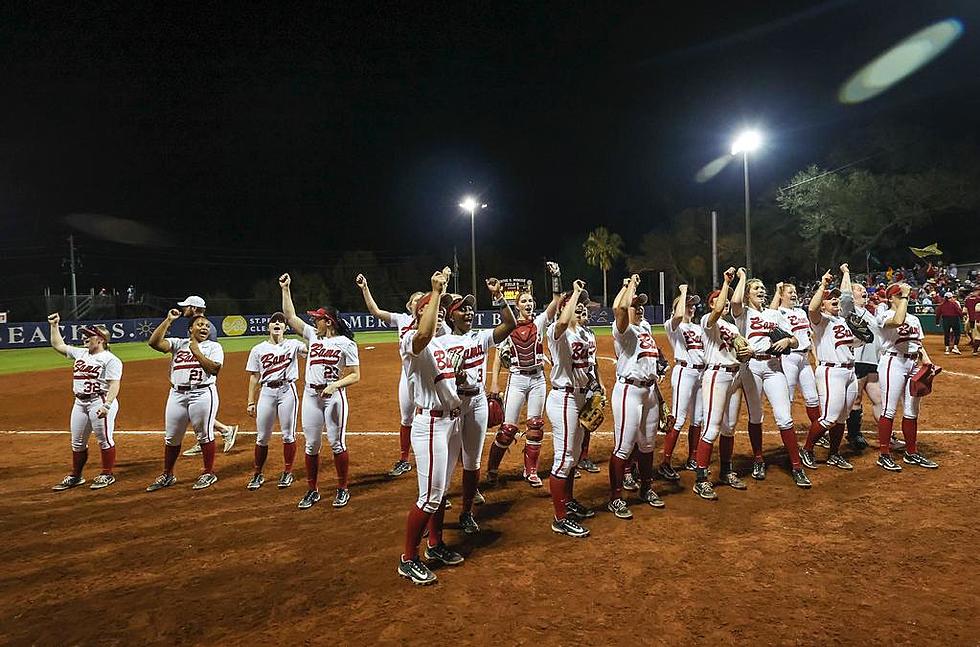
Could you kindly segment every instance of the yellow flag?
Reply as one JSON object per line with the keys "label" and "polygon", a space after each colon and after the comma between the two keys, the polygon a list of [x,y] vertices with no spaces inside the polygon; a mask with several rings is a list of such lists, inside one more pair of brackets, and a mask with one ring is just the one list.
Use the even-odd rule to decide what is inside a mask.
{"label": "yellow flag", "polygon": [[938,243],[934,243],[926,247],[922,248],[909,247],[909,248],[918,258],[925,258],[929,256],[942,256],[942,251],[938,247]]}

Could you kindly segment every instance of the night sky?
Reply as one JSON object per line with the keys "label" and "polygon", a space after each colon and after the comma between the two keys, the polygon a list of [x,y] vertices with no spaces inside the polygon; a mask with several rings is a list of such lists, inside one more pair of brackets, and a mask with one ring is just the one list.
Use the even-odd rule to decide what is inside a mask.
{"label": "night sky", "polygon": [[[624,235],[629,246],[667,216],[689,206],[739,205],[741,169],[734,164],[705,185],[693,181],[698,168],[724,152],[742,125],[757,125],[767,133],[766,147],[753,162],[753,183],[762,190],[784,181],[853,130],[882,119],[901,119],[978,132],[980,3],[972,2],[835,2],[538,3],[431,6],[355,3],[329,8],[271,7],[244,9],[244,2],[189,14],[176,10],[4,8],[0,32],[2,154],[0,162],[0,267],[8,277],[35,274],[39,283],[60,289],[68,213],[103,214],[150,224],[165,236],[166,248],[115,245],[77,231],[86,263],[83,285],[97,281],[122,288],[131,281],[162,294],[181,293],[214,262],[231,266],[243,259],[243,279],[278,268],[316,266],[339,250],[370,249],[386,254],[439,253],[469,244],[469,222],[455,205],[464,193],[476,193],[491,207],[479,216],[479,241],[538,259],[601,224]],[[842,107],[835,96],[842,81],[876,55],[926,25],[953,16],[964,22],[965,34],[948,52],[886,94],[859,106]]]}

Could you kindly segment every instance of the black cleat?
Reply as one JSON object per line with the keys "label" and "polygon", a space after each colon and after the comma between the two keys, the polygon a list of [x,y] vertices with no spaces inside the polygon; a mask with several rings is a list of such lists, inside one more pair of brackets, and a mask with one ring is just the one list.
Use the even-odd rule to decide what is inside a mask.
{"label": "black cleat", "polygon": [[717,500],[718,498],[710,481],[699,481],[695,483],[693,490],[697,495],[703,499],[710,500]]}
{"label": "black cleat", "polygon": [[665,508],[665,503],[652,488],[640,493],[640,500],[647,502],[651,507],[658,508]]}
{"label": "black cleat", "polygon": [[307,492],[298,504],[298,509],[308,509],[320,501],[320,493],[316,490],[309,490]]}
{"label": "black cleat", "polygon": [[753,479],[758,480],[765,480],[766,476],[766,464],[762,461],[758,461],[753,463],[752,471],[751,475]]}
{"label": "black cleat", "polygon": [[729,486],[737,490],[747,490],[747,486],[738,476],[734,471],[721,474],[721,483]]}
{"label": "black cleat", "polygon": [[805,489],[809,489],[812,485],[809,479],[803,469],[792,469],[792,477],[796,486]]}
{"label": "black cleat", "polygon": [[388,473],[388,477],[397,477],[409,472],[412,471],[412,465],[406,460],[398,460],[394,465],[392,469]]}
{"label": "black cleat", "polygon": [[624,520],[633,518],[633,514],[630,510],[626,501],[622,498],[618,498],[607,502],[607,510],[612,513],[618,518]]}
{"label": "black cleat", "polygon": [[857,451],[861,451],[869,447],[869,444],[862,433],[859,432],[853,435],[849,434],[847,438],[849,444],[852,450]]}
{"label": "black cleat", "polygon": [[897,472],[902,471],[902,467],[896,463],[894,461],[890,455],[886,454],[880,454],[876,462],[876,465],[888,471]]}
{"label": "black cleat", "polygon": [[448,566],[452,566],[460,564],[464,562],[464,557],[460,554],[448,548],[445,543],[440,543],[436,546],[426,546],[424,554],[426,560],[440,562]]}
{"label": "black cleat", "polygon": [[85,483],[85,479],[80,476],[68,475],[59,483],[52,487],[52,491],[63,491],[77,487]]}
{"label": "black cleat", "polygon": [[583,470],[590,473],[597,473],[601,471],[597,464],[588,458],[584,458],[579,461],[578,465],[578,469]]}
{"label": "black cleat", "polygon": [[578,519],[586,519],[595,517],[595,511],[583,505],[574,499],[568,500],[565,505],[567,515],[572,516]]}
{"label": "black cleat", "polygon": [[265,483],[264,474],[258,473],[253,475],[247,484],[245,489],[252,491],[257,490]]}
{"label": "black cleat", "polygon": [[459,527],[464,533],[470,535],[477,534],[480,532],[480,528],[473,515],[471,512],[464,512],[460,514],[459,521]]}
{"label": "black cleat", "polygon": [[349,503],[350,499],[350,493],[349,489],[345,488],[338,488],[336,492],[335,498],[332,504],[333,508],[338,508],[345,507]]}
{"label": "black cleat", "polygon": [[437,576],[417,557],[411,560],[400,559],[400,563],[396,572],[401,576],[410,579],[414,584],[423,586],[432,584],[437,581]]}
{"label": "black cleat", "polygon": [[830,443],[828,435],[826,433],[816,440],[815,445],[823,448],[830,449]]}
{"label": "black cleat", "polygon": [[624,477],[623,485],[623,489],[630,491],[639,491],[639,485],[635,477],[631,472],[627,472]]}
{"label": "black cleat", "polygon": [[853,465],[851,464],[839,454],[829,455],[827,461],[827,465],[839,468],[839,469],[849,471],[853,470]]}
{"label": "black cleat", "polygon": [[554,519],[551,525],[553,532],[575,538],[581,538],[588,537],[590,533],[588,529],[581,525],[576,521],[569,518],[563,519]]}
{"label": "black cleat", "polygon": [[929,469],[938,469],[938,464],[930,460],[918,453],[911,453],[905,452],[903,456],[903,463],[914,465]]}
{"label": "black cleat", "polygon": [[663,463],[658,468],[657,473],[666,480],[671,481],[676,481],[680,480],[680,474],[668,463]]}
{"label": "black cleat", "polygon": [[817,469],[816,459],[813,451],[805,448],[800,448],[798,452],[800,459],[804,466],[810,469]]}

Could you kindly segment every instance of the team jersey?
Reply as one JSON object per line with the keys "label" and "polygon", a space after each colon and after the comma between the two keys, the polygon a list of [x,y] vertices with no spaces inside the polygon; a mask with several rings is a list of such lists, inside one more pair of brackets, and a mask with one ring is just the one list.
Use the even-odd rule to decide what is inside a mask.
{"label": "team jersey", "polygon": [[665,323],[665,327],[673,352],[675,362],[684,361],[691,365],[701,365],[705,363],[704,331],[701,326],[694,323],[688,323],[681,321],[675,328],[672,323],[672,319],[668,319]]}
{"label": "team jersey", "polygon": [[915,354],[920,351],[924,337],[921,325],[917,317],[907,313],[904,324],[897,326],[887,327],[883,324],[895,315],[895,310],[889,309],[878,314],[877,322],[881,332],[881,348],[883,353],[894,352],[902,354]]}
{"label": "team jersey", "polygon": [[108,381],[121,380],[123,367],[120,359],[108,350],[104,350],[93,355],[85,348],[68,346],[66,353],[67,357],[73,360],[73,391],[76,395],[105,394],[108,390]]}
{"label": "team jersey", "polygon": [[850,364],[855,360],[854,345],[857,341],[843,317],[821,313],[821,321],[812,327],[816,358],[819,363]]}
{"label": "team jersey", "polygon": [[744,306],[741,315],[736,318],[736,325],[749,342],[753,352],[764,354],[769,352],[772,342],[768,335],[773,330],[778,327],[789,333],[790,325],[784,316],[777,310],[768,308],[761,311],[749,306]]}
{"label": "team jersey", "polygon": [[520,321],[505,342],[509,344],[511,357],[510,372],[515,373],[543,367],[544,357],[543,338],[550,322],[546,309],[531,320]]}
{"label": "team jersey", "polygon": [[[172,356],[170,377],[171,385],[196,388],[216,383],[216,376],[205,371],[190,349],[190,338],[167,338]],[[209,340],[199,342],[199,348],[202,355],[222,366],[224,357],[223,349],[219,343]]]}
{"label": "team jersey", "polygon": [[783,317],[788,326],[785,330],[791,333],[797,339],[799,346],[793,351],[804,351],[810,348],[812,342],[811,329],[808,313],[803,309],[798,307],[792,308],[785,308],[781,307],[777,310]]}
{"label": "team jersey", "polygon": [[851,292],[845,292],[840,298],[841,315],[846,317],[854,313],[867,323],[874,336],[874,340],[870,343],[865,343],[854,348],[855,362],[867,364],[877,365],[880,353],[880,346],[881,332],[874,314],[865,308],[855,306]]}
{"label": "team jersey", "polygon": [[643,321],[639,324],[629,324],[624,332],[620,333],[615,323],[612,328],[614,347],[616,358],[616,377],[645,381],[658,377],[658,359],[660,355],[659,350],[654,339],[648,322]]}
{"label": "team jersey", "polygon": [[399,339],[403,337],[411,328],[414,322],[414,316],[406,313],[391,313],[388,322],[391,327],[395,328],[398,332]]}
{"label": "team jersey", "polygon": [[[559,336],[555,336],[557,321],[549,326],[547,332],[552,361],[551,382],[553,388],[562,388],[569,387],[584,388],[589,384],[592,364],[590,360],[590,337],[591,331],[586,331],[583,326],[569,327]],[[594,336],[591,336],[591,343],[594,344]]]}
{"label": "team jersey", "polygon": [[260,383],[264,384],[275,381],[295,381],[298,377],[298,356],[307,354],[306,344],[296,339],[285,339],[279,344],[275,344],[267,340],[260,343],[251,349],[246,366],[246,371],[258,374]]}
{"label": "team jersey", "polygon": [[453,344],[452,335],[441,334],[434,336],[422,350],[416,354],[411,346],[418,331],[412,328],[401,338],[399,348],[405,372],[409,379],[410,392],[413,396],[415,404],[419,408],[440,410],[446,413],[458,408],[461,402],[457,393],[456,376],[448,351]]}
{"label": "team jersey", "polygon": [[332,337],[319,337],[314,326],[304,323],[303,334],[309,345],[305,375],[305,381],[307,385],[326,385],[341,378],[345,368],[359,365],[359,360],[357,344],[352,340],[342,335],[336,335]]}
{"label": "team jersey", "polygon": [[734,340],[739,334],[738,328],[723,318],[719,318],[714,326],[708,326],[708,315],[703,315],[701,322],[701,327],[704,332],[704,345],[705,361],[707,365],[715,365],[730,366],[739,364],[734,347]]}
{"label": "team jersey", "polygon": [[446,335],[450,350],[454,352],[458,349],[464,354],[461,369],[466,378],[462,382],[457,381],[458,392],[465,394],[472,394],[473,390],[477,388],[478,393],[482,393],[484,388],[484,378],[486,371],[487,351],[494,346],[493,329],[484,329],[478,330],[472,329],[467,333],[460,335],[452,334]]}

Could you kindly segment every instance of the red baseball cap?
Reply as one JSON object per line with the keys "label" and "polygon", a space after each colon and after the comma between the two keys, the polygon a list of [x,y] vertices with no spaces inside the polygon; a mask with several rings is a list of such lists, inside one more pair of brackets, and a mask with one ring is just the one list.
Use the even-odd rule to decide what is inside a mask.
{"label": "red baseball cap", "polygon": [[103,339],[104,342],[109,342],[109,336],[107,330],[100,326],[84,326],[80,330],[84,336],[97,336]]}
{"label": "red baseball cap", "polygon": [[[430,302],[432,293],[428,292],[418,300],[415,310],[415,315],[418,317],[425,306]],[[452,294],[444,293],[440,296],[440,300],[439,304],[440,308],[448,308],[448,307],[452,301]]]}
{"label": "red baseball cap", "polygon": [[720,290],[716,289],[709,294],[707,298],[707,304],[711,305],[711,302],[715,300],[719,295],[720,297]]}
{"label": "red baseball cap", "polygon": [[447,309],[448,314],[460,309],[464,305],[468,305],[471,307],[475,307],[476,303],[476,298],[472,295],[466,295],[464,296],[456,294],[452,294],[450,297],[450,302]]}
{"label": "red baseball cap", "polygon": [[319,319],[327,319],[335,328],[338,322],[337,322],[334,316],[329,313],[323,306],[315,310],[307,311],[307,315],[311,316],[314,320]]}
{"label": "red baseball cap", "polygon": [[900,284],[893,284],[887,287],[884,295],[888,298],[901,294],[902,288]]}
{"label": "red baseball cap", "polygon": [[645,306],[648,302],[648,297],[645,293],[641,293],[635,295],[631,303],[631,307]]}

